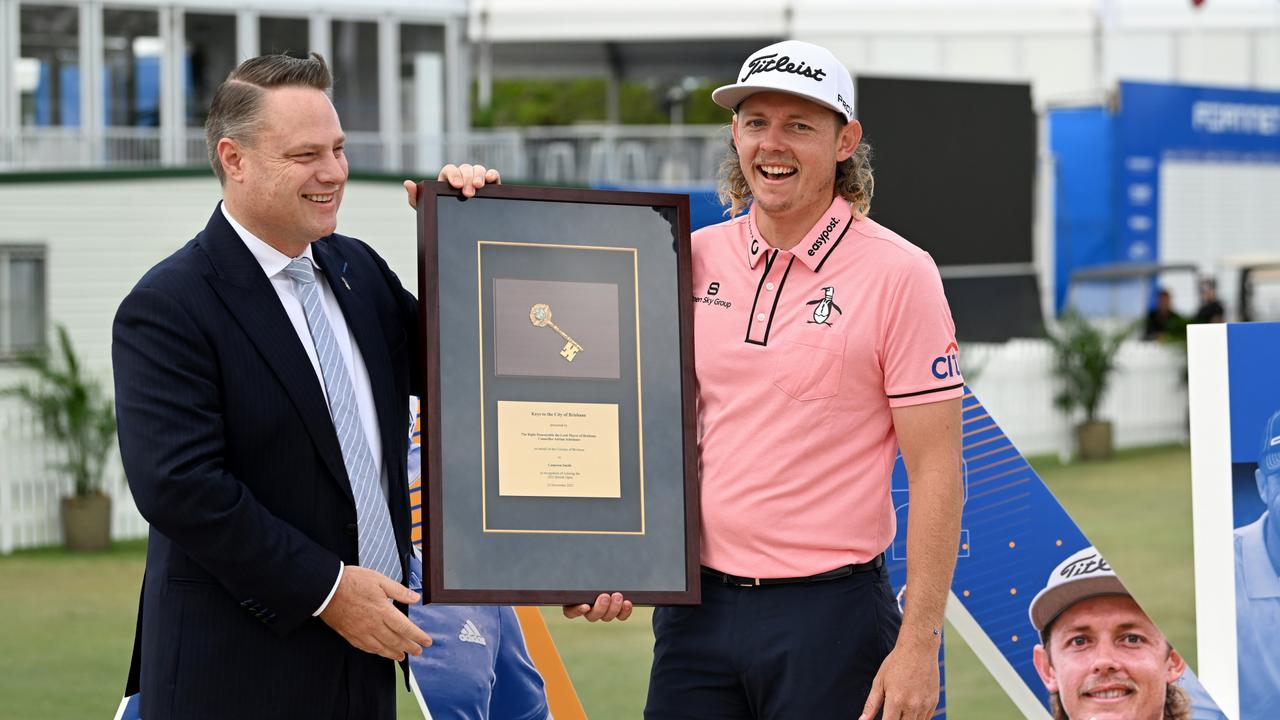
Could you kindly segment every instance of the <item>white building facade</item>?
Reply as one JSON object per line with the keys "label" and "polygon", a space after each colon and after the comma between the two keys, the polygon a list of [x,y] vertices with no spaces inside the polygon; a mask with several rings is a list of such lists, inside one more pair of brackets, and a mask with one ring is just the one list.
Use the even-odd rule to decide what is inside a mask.
{"label": "white building facade", "polygon": [[357,165],[368,167],[414,167],[421,160],[438,161],[438,157],[405,156],[417,149],[396,140],[425,138],[437,143],[442,135],[468,127],[469,64],[467,57],[465,0],[371,0],[360,2],[282,0],[248,3],[231,0],[0,0],[0,172],[27,169],[200,165],[207,162],[202,127],[214,89],[241,60],[266,52],[318,52],[325,56],[335,74],[334,101],[352,138],[349,147]]}

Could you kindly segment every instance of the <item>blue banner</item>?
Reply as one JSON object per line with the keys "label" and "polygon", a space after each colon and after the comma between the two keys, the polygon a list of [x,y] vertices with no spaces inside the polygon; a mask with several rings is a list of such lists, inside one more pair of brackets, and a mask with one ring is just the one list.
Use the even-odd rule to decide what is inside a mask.
{"label": "blue banner", "polygon": [[1055,158],[1055,243],[1057,306],[1061,311],[1070,274],[1081,267],[1120,262],[1152,262],[1160,260],[1159,234],[1160,168],[1163,161],[1171,159],[1280,163],[1280,92],[1132,82],[1121,82],[1113,110],[1098,108],[1055,110],[1049,114],[1051,147]]}
{"label": "blue banner", "polygon": [[1115,260],[1153,260],[1158,258],[1159,163],[1166,158],[1188,158],[1280,162],[1280,93],[1177,85],[1122,82],[1119,93],[1119,109],[1116,115],[1116,216],[1114,220],[1119,253]]}

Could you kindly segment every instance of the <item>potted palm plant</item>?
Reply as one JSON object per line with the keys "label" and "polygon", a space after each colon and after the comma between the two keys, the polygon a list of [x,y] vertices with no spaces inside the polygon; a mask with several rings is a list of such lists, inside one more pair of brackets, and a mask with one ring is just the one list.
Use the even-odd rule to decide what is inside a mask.
{"label": "potted palm plant", "polygon": [[1087,460],[1111,457],[1113,446],[1113,431],[1111,421],[1098,418],[1098,409],[1107,392],[1112,375],[1116,367],[1116,357],[1123,342],[1133,329],[1128,328],[1112,333],[1095,326],[1078,313],[1069,310],[1061,317],[1058,332],[1051,332],[1048,337],[1055,354],[1054,373],[1062,382],[1062,388],[1055,398],[1055,405],[1069,415],[1079,408],[1084,410],[1084,420],[1075,426],[1075,436],[1080,457]]}
{"label": "potted palm plant", "polygon": [[58,345],[57,358],[49,351],[21,357],[19,363],[34,372],[34,379],[22,385],[4,390],[3,394],[17,397],[34,411],[47,438],[61,447],[63,459],[52,464],[51,469],[69,476],[74,482],[74,495],[61,499],[61,516],[66,546],[74,550],[102,549],[108,546],[110,539],[111,498],[101,490],[104,470],[116,438],[116,420],[112,401],[105,397],[101,384],[95,379],[85,375],[64,325],[57,325]]}

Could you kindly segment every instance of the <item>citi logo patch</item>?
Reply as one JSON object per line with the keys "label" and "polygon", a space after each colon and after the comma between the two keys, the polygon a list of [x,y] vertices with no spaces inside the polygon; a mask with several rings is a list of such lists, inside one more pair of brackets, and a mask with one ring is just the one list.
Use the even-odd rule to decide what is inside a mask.
{"label": "citi logo patch", "polygon": [[462,627],[458,635],[459,641],[471,643],[483,646],[487,646],[486,640],[472,620],[468,619]]}
{"label": "citi logo patch", "polygon": [[960,367],[958,359],[958,347],[956,343],[952,341],[945,349],[943,354],[933,359],[932,364],[931,371],[934,377],[941,380],[955,377],[960,374]]}
{"label": "citi logo patch", "polygon": [[807,251],[807,254],[811,257],[815,255],[830,239],[831,232],[839,225],[839,218],[833,216],[826,227],[819,235]]}

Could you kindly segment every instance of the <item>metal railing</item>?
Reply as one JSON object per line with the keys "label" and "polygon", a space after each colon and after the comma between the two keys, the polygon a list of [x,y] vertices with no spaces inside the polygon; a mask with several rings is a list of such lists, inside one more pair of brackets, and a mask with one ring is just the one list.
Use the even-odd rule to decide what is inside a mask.
{"label": "metal railing", "polygon": [[[502,169],[507,177],[552,184],[584,185],[605,184],[644,184],[683,185],[712,183],[727,143],[728,130],[720,126],[631,126],[598,124],[552,127],[486,129],[446,135],[406,134],[389,138],[377,132],[348,132],[347,154],[351,170],[361,172],[403,173],[409,176],[433,175],[444,163],[475,162]],[[189,127],[175,137],[168,137],[158,128],[109,128],[92,134],[75,128],[26,128],[0,137],[0,171],[201,166],[208,161],[202,129]]]}
{"label": "metal railing", "polygon": [[158,128],[124,128],[112,127],[97,133],[85,133],[73,128],[29,128],[0,137],[0,171],[37,170],[56,170],[115,167],[126,168],[162,166],[162,137]]}

